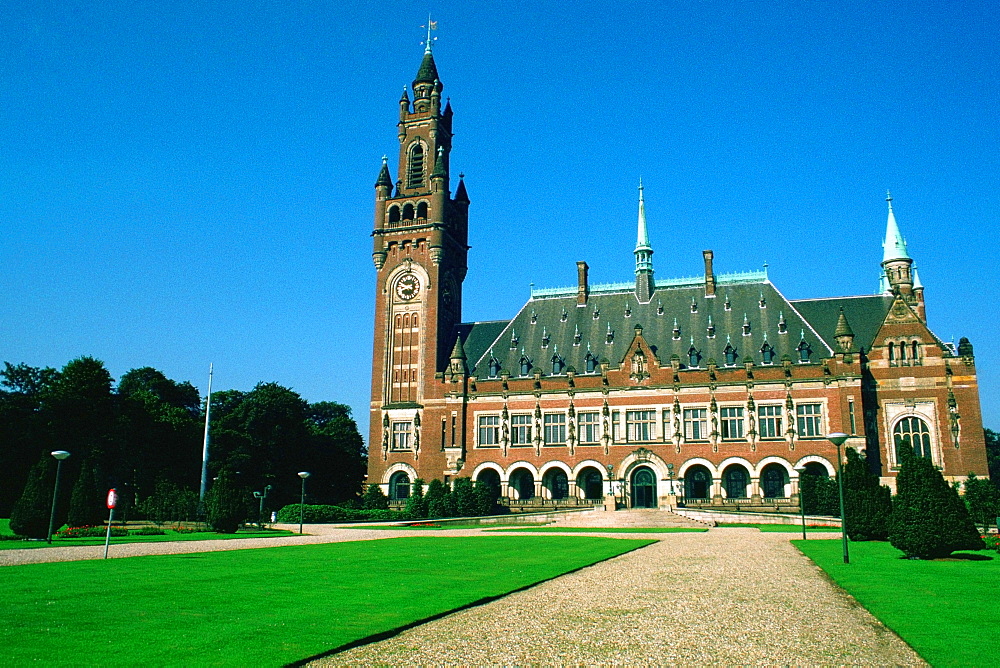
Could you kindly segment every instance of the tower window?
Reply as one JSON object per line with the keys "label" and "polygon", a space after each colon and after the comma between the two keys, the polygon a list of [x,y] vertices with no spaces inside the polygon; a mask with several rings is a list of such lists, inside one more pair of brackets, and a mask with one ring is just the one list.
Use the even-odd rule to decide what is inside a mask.
{"label": "tower window", "polygon": [[417,219],[426,219],[428,216],[428,204],[425,202],[420,202],[417,206],[416,211],[416,215]]}
{"label": "tower window", "polygon": [[402,212],[402,219],[408,221],[413,220],[414,216],[414,207],[408,203],[404,205]]}
{"label": "tower window", "polygon": [[421,187],[423,183],[424,171],[424,150],[420,144],[415,144],[410,152],[407,174],[407,188],[412,189]]}
{"label": "tower window", "polygon": [[388,220],[391,225],[400,221],[400,208],[397,206],[393,206],[389,208],[388,216]]}

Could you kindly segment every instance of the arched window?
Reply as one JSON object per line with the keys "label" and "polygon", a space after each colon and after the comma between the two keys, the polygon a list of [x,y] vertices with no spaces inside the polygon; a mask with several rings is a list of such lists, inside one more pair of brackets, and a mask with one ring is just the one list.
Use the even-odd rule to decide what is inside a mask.
{"label": "arched window", "polygon": [[920,353],[919,344],[916,340],[911,343],[911,358],[915,363],[920,357]]}
{"label": "arched window", "polygon": [[552,469],[545,475],[544,485],[550,494],[550,498],[556,500],[568,497],[568,478],[565,472],[561,469]]}
{"label": "arched window", "polygon": [[747,497],[747,488],[749,481],[749,476],[747,471],[743,466],[737,465],[732,465],[727,468],[723,475],[723,486],[726,492],[727,498],[743,498]]}
{"label": "arched window", "polygon": [[415,144],[410,151],[408,168],[407,173],[407,188],[414,189],[422,186],[424,174],[424,152],[421,144]]}
{"label": "arched window", "polygon": [[632,506],[638,508],[653,508],[657,507],[658,500],[657,498],[656,477],[652,470],[646,467],[642,467],[635,470],[632,476]]}
{"label": "arched window", "polygon": [[888,358],[890,366],[896,366],[895,349],[895,344],[891,342],[888,345]]}
{"label": "arched window", "polygon": [[686,497],[692,499],[708,499],[711,491],[711,486],[712,478],[710,473],[707,468],[701,465],[694,465],[688,469],[684,482],[684,492]]}
{"label": "arched window", "polygon": [[404,472],[396,472],[391,476],[389,486],[389,497],[393,500],[404,500],[410,497],[410,480],[408,474]]}
{"label": "arched window", "polygon": [[510,483],[510,487],[515,494],[517,499],[522,500],[531,499],[534,495],[534,480],[533,476],[529,470],[523,468],[519,468],[511,474]]}
{"label": "arched window", "polygon": [[388,216],[388,220],[391,225],[400,221],[400,208],[394,205],[389,208]]}
{"label": "arched window", "polygon": [[408,203],[404,205],[402,212],[402,216],[403,220],[413,220],[414,216],[414,208],[412,204]]}
{"label": "arched window", "polygon": [[784,498],[786,495],[785,488],[787,474],[786,470],[779,464],[769,464],[763,469],[761,477],[762,492],[765,498]]}
{"label": "arched window", "polygon": [[931,458],[931,450],[930,433],[926,422],[917,417],[905,417],[896,424],[893,431],[893,439],[896,447],[897,463],[900,459],[900,454],[903,448],[911,448],[917,456]]}
{"label": "arched window", "polygon": [[899,343],[898,349],[899,353],[898,358],[899,356],[900,363],[904,365],[906,364],[907,356],[907,352],[905,343]]}
{"label": "arched window", "polygon": [[603,479],[601,473],[596,469],[592,467],[586,467],[580,474],[577,479],[577,487],[584,492],[584,498],[594,500],[604,498],[603,483]]}
{"label": "arched window", "polygon": [[497,499],[500,495],[501,487],[501,479],[499,474],[494,469],[483,469],[478,475],[476,479],[476,487],[484,487],[488,489],[493,500]]}
{"label": "arched window", "polygon": [[420,202],[417,206],[416,211],[416,215],[417,219],[426,219],[428,216],[428,206],[426,202]]}

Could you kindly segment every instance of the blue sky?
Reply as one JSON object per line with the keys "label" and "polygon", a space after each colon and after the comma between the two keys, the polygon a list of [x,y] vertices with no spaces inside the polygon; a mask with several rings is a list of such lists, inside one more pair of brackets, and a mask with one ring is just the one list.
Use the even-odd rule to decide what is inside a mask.
{"label": "blue sky", "polygon": [[8,3],[0,13],[0,219],[4,233],[0,253],[0,360],[59,367],[80,354],[103,359],[114,376],[146,364],[205,389],[208,363],[215,362],[215,388],[251,389],[259,380],[289,385],[309,400],[349,403],[366,434],[375,274],[370,255],[374,183],[383,153],[395,157],[398,94],[417,72],[427,10],[440,22],[434,56],[456,115],[452,169],[464,172],[471,200],[470,269],[465,285],[465,320],[511,318],[536,286],[573,285],[576,259],[589,262],[594,283],[630,279],[638,178],[642,176],[657,277],[693,276],[702,270],[701,249],[713,248],[717,273],[757,269],[766,261],[774,284],[790,299],[875,292],[886,216],[885,190],[892,189],[896,214],[926,288],[929,325],[944,340],[968,336],[975,345],[986,427],[1000,428],[999,316],[990,296],[1000,282],[995,258],[1000,165],[999,11],[995,2],[722,2],[576,3],[571,12],[553,3],[371,2],[34,2]]}

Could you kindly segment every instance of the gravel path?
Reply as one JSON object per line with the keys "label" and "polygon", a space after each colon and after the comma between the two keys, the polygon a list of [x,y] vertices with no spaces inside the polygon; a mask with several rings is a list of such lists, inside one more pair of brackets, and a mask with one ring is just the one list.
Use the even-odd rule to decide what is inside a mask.
{"label": "gravel path", "polygon": [[669,534],[653,545],[476,608],[462,611],[385,640],[319,660],[311,665],[623,665],[926,665],[912,649],[822,575],[821,571],[789,544],[789,535],[728,528],[701,534]]}

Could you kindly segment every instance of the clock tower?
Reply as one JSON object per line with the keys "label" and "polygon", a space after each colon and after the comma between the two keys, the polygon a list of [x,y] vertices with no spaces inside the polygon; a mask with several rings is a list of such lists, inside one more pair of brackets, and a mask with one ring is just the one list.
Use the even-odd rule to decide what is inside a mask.
{"label": "clock tower", "polygon": [[372,258],[377,272],[369,451],[370,481],[395,464],[412,466],[425,454],[429,460],[442,453],[451,413],[445,409],[440,373],[447,370],[461,315],[462,286],[467,270],[467,228],[469,199],[460,178],[454,196],[450,193],[450,153],[452,146],[452,109],[447,100],[442,108],[441,85],[429,40],[412,86],[412,102],[405,86],[399,104],[397,177],[394,183],[385,157],[376,184]]}

